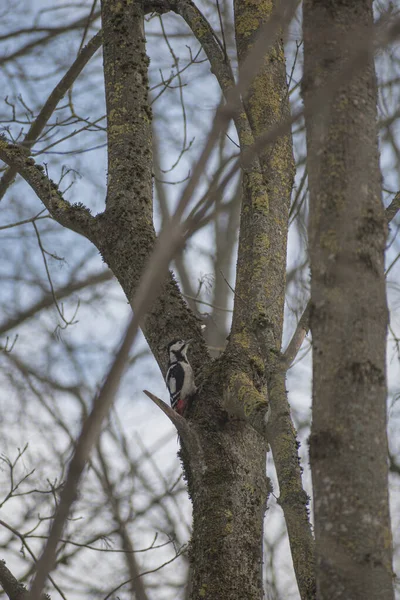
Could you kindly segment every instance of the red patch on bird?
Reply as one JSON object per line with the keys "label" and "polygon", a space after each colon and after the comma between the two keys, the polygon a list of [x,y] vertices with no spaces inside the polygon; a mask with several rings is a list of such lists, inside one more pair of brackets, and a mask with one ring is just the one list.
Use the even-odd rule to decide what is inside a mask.
{"label": "red patch on bird", "polygon": [[182,416],[185,409],[186,403],[184,400],[180,399],[179,399],[175,407],[175,411],[180,415]]}

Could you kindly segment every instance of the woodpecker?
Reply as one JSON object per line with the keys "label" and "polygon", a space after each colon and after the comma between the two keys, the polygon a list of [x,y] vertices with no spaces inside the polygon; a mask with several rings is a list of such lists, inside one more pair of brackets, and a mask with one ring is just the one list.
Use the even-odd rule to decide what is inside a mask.
{"label": "woodpecker", "polygon": [[168,369],[166,377],[166,383],[170,393],[171,403],[172,408],[179,414],[182,415],[187,405],[188,398],[196,393],[196,387],[194,381],[194,374],[192,368],[189,363],[186,355],[190,344],[194,340],[187,340],[175,339],[168,344],[168,350],[169,356]]}

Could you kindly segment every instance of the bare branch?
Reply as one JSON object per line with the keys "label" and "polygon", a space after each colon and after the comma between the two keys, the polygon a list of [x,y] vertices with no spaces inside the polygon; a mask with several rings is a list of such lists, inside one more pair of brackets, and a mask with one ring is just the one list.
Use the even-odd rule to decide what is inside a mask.
{"label": "bare branch", "polygon": [[143,309],[138,311],[131,321],[115,360],[111,368],[89,416],[83,425],[69,468],[65,485],[60,495],[60,499],[46,545],[37,565],[36,575],[32,584],[29,600],[38,600],[43,589],[48,574],[54,566],[57,546],[71,507],[76,498],[79,483],[85,466],[91,451],[99,436],[103,421],[113,403],[128,357],[130,349],[137,332],[139,325],[138,315],[142,316]]}
{"label": "bare branch", "polygon": [[173,11],[182,16],[200,43],[210,63],[212,72],[216,77],[223,93],[226,97],[230,89],[235,86],[235,82],[230,63],[218,42],[218,38],[210,24],[195,4],[190,0],[174,0],[170,5]]}
{"label": "bare branch", "polygon": [[[7,56],[0,57],[0,64],[3,65],[24,55],[41,45],[46,45],[58,36],[64,33],[75,29],[79,29],[86,25],[87,21],[87,16],[78,20],[63,27],[49,29],[47,35],[28,43]],[[92,22],[100,16],[100,9],[92,15]]]}
{"label": "bare branch", "polygon": [[180,435],[184,432],[188,430],[188,425],[185,418],[181,416],[169,406],[159,398],[147,390],[142,390],[162,411],[170,420],[177,430]]}
{"label": "bare branch", "polygon": [[288,369],[295,359],[310,328],[310,313],[311,305],[308,301],[306,308],[303,313],[299,321],[294,334],[287,347],[283,355],[283,359],[287,369]]}
{"label": "bare branch", "polygon": [[[0,325],[0,336],[11,330],[21,325],[27,320],[31,318],[36,314],[41,311],[51,307],[54,301],[52,295],[47,295],[27,308],[22,312],[11,318]],[[66,298],[72,294],[88,287],[93,286],[109,281],[113,278],[113,273],[109,270],[105,270],[89,276],[84,280],[80,281],[73,281],[68,283],[64,286],[56,290],[57,298],[60,300]]]}
{"label": "bare branch", "polygon": [[400,209],[400,191],[398,192],[397,192],[395,196],[385,211],[388,222],[389,223],[393,220],[399,211]]}
{"label": "bare branch", "polygon": [[[85,66],[101,45],[102,37],[101,31],[94,36],[80,53],[70,68],[53,90],[26,135],[22,143],[24,147],[30,149],[34,144],[46,125],[57,105],[76,80]],[[0,179],[0,200],[2,199],[12,181],[17,173],[17,168],[12,164]]]}
{"label": "bare branch", "polygon": [[[165,562],[159,566],[153,569],[141,573],[136,577],[141,577],[148,574],[154,573],[158,571],[167,565],[175,561],[182,553],[186,551],[187,547],[184,546],[178,550],[173,558]],[[120,584],[109,592],[104,598],[104,600],[108,600],[113,594],[124,586],[133,581],[130,577],[129,579]]]}
{"label": "bare branch", "polygon": [[9,598],[9,600],[27,600],[28,594],[26,587],[17,580],[6,566],[5,560],[0,560],[0,584],[2,585],[3,589]]}
{"label": "bare branch", "polygon": [[43,173],[43,168],[35,163],[33,159],[27,156],[26,152],[19,146],[9,144],[3,136],[0,136],[0,159],[16,169],[36,193],[39,198],[47,208],[53,218],[62,225],[86,237],[90,236],[96,223],[89,210],[80,204],[76,204],[72,205],[64,199],[56,184]]}

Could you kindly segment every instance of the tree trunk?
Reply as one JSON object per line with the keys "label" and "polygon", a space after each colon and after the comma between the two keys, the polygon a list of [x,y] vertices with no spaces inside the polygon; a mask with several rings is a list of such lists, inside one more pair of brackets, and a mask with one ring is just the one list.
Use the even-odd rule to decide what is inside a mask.
{"label": "tree trunk", "polygon": [[[57,222],[87,237],[99,249],[131,303],[154,249],[153,198],[152,116],[148,96],[148,62],[144,32],[144,13],[173,11],[184,19],[203,48],[226,101],[231,116],[236,127],[242,159],[240,233],[232,328],[226,351],[212,363],[197,319],[183,298],[172,275],[166,276],[159,294],[140,326],[164,375],[167,361],[166,344],[176,337],[195,339],[189,354],[199,391],[183,418],[154,398],[181,433],[181,456],[193,508],[193,536],[190,546],[191,600],[261,600],[263,596],[262,558],[263,522],[269,489],[265,471],[267,436],[273,452],[280,490],[279,503],[284,512],[301,600],[314,600],[316,594],[314,560],[315,550],[307,512],[308,499],[302,487],[297,444],[285,388],[286,363],[281,354],[289,206],[294,173],[292,139],[288,131],[254,154],[254,141],[290,116],[282,29],[297,9],[297,0],[277,1],[234,0],[234,29],[238,52],[241,98],[232,93],[235,81],[224,45],[192,0],[101,0],[103,30],[94,43],[103,43],[108,145],[107,206],[96,218],[80,203],[71,204],[20,146],[0,138],[0,157],[12,166],[3,184],[14,168],[25,178]],[[312,273],[311,325],[314,345],[314,419],[310,444],[314,489],[318,599],[392,600],[391,541],[387,493],[385,347],[387,317],[383,261],[386,227],[381,201],[376,126],[376,85],[372,56],[361,65],[361,53],[351,70],[351,53],[372,38],[372,0],[304,0],[305,73],[303,87],[307,118],[308,167],[311,197],[310,250]],[[38,120],[47,119],[75,78],[70,74]],[[0,577],[7,590],[20,589],[5,570]],[[51,536],[43,556],[56,555],[56,536]],[[244,82],[258,62],[260,67],[245,87]],[[137,579],[137,565],[130,563],[130,576]],[[73,474],[70,503],[79,478]],[[121,531],[124,549],[132,548]],[[141,579],[139,596],[147,593]],[[261,42],[265,49],[255,53]]]}
{"label": "tree trunk", "polygon": [[[312,276],[311,325],[313,344],[313,421],[310,442],[310,457],[313,482],[316,548],[317,595],[319,599],[386,600],[393,598],[389,509],[386,424],[386,383],[385,364],[387,316],[384,269],[384,251],[387,228],[381,197],[376,121],[377,90],[372,50],[367,57],[366,45],[372,38],[372,1],[352,0],[338,2],[306,0],[304,4],[304,76],[303,91],[306,113],[310,207],[309,239]],[[327,93],[315,111],[315,94],[320,94],[327,81],[336,86],[333,96]],[[353,59],[364,49],[364,62]]]}
{"label": "tree trunk", "polygon": [[225,421],[217,416],[214,411],[207,411],[207,404],[220,403],[220,399],[210,395],[196,399],[197,403],[203,402],[192,425],[198,435],[203,452],[200,463],[195,463],[193,455],[188,455],[184,445],[181,452],[190,495],[193,505],[193,529],[190,553],[192,567],[191,600],[263,600],[262,560],[263,522],[268,494],[268,489],[265,471],[266,444],[264,438],[243,420],[230,419]]}
{"label": "tree trunk", "polygon": [[[144,334],[164,374],[166,369],[166,343],[177,336],[197,338],[189,357],[199,380],[201,369],[203,385],[191,409],[185,415],[191,427],[191,433],[201,451],[197,454],[181,440],[183,465],[193,506],[193,531],[190,554],[192,565],[191,599],[234,600],[261,600],[263,596],[262,561],[263,522],[268,492],[265,470],[266,440],[242,418],[229,418],[222,408],[224,373],[221,363],[211,366],[197,320],[183,301],[172,275],[165,284],[143,323]],[[109,175],[106,211],[97,218],[98,228],[92,239],[120,282],[127,296],[131,300],[154,244],[155,237],[152,219],[151,165],[151,115],[147,95],[147,64],[143,26],[143,12],[139,5],[121,2],[117,6],[110,0],[102,0],[104,65],[108,121]]]}
{"label": "tree trunk", "polygon": [[[239,358],[234,377],[239,378],[244,389],[247,376],[268,399],[271,411],[267,428],[280,488],[279,502],[284,512],[296,579],[302,600],[315,599],[314,556],[314,543],[309,522],[307,494],[303,491],[296,436],[291,417],[285,386],[286,372],[281,367],[280,360],[286,280],[286,268],[289,206],[294,176],[294,163],[291,133],[287,133],[263,149],[258,156],[259,164],[253,162],[250,168],[244,168],[242,207],[236,285],[235,307],[228,353],[233,345]],[[234,0],[235,30],[240,70],[250,68],[246,60],[256,42],[266,38],[272,42],[244,100],[244,107],[255,139],[290,116],[289,95],[286,77],[286,66],[281,27],[285,21],[283,15],[277,16],[281,7],[277,2],[261,3]],[[255,413],[254,421],[260,420],[257,397],[253,394],[253,404],[247,401],[245,408],[250,417]],[[287,2],[288,11],[295,10],[296,3]],[[278,22],[278,31],[274,26]]]}

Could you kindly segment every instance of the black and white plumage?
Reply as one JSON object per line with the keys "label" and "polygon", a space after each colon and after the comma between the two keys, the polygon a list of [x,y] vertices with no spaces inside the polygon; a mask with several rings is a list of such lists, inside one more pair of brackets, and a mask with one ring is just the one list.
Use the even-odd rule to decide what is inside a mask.
{"label": "black and white plumage", "polygon": [[168,365],[168,369],[166,377],[166,383],[170,393],[172,407],[178,414],[182,415],[186,407],[187,403],[189,397],[195,394],[196,390],[193,371],[187,359],[187,351],[192,340],[187,341],[179,339],[174,339],[168,346],[169,360]]}

